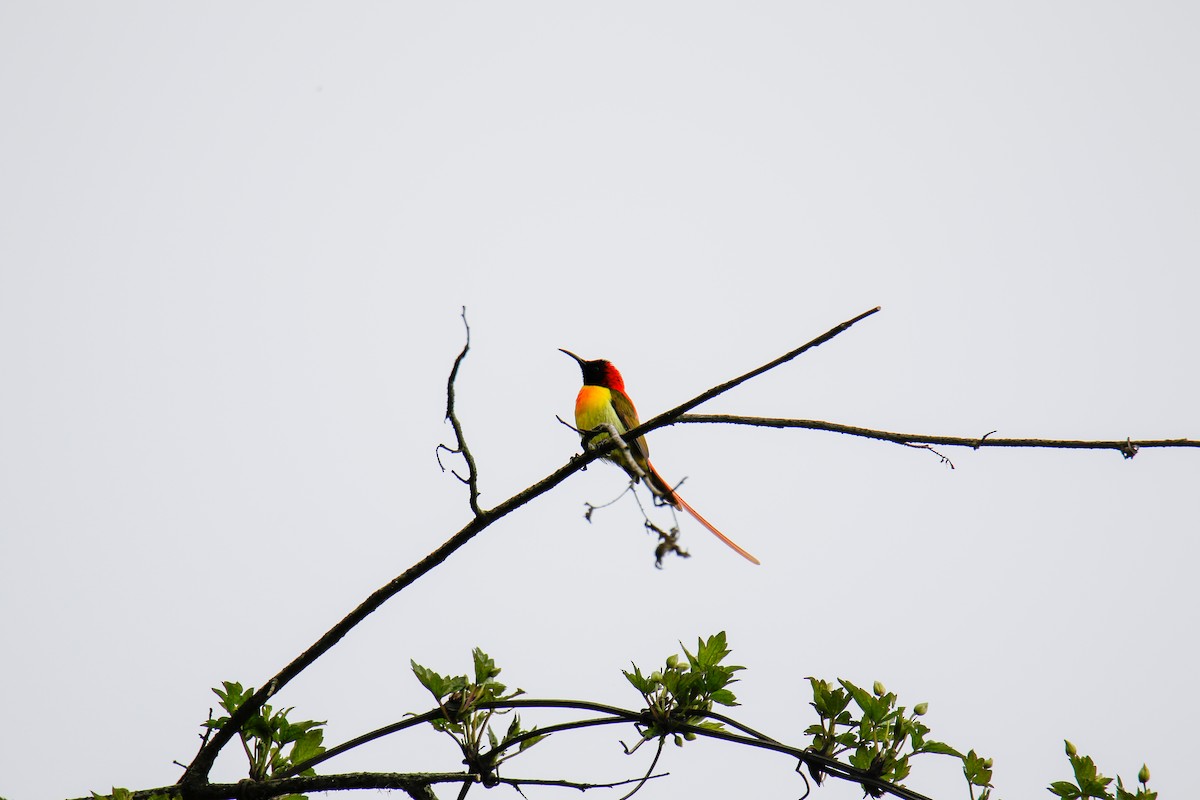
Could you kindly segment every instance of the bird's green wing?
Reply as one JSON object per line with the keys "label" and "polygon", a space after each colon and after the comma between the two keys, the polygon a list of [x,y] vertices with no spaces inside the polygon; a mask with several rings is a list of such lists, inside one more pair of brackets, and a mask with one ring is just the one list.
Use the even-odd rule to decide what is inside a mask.
{"label": "bird's green wing", "polygon": [[[632,402],[627,395],[620,391],[611,390],[611,402],[614,410],[621,424],[622,433],[640,425],[637,412]],[[648,449],[644,437],[639,437],[636,441],[628,443],[640,467],[646,469],[648,462]]]}

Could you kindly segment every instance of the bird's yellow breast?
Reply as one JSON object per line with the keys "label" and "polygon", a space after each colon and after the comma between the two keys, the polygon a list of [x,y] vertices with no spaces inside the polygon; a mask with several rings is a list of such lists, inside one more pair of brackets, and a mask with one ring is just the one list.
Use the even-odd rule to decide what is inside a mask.
{"label": "bird's yellow breast", "polygon": [[[613,408],[611,391],[606,387],[590,385],[585,385],[580,390],[577,396],[575,408],[575,416],[576,426],[581,432],[585,432],[605,423],[614,425],[619,432],[626,430]],[[596,438],[605,438],[603,434]]]}
{"label": "bird's yellow breast", "polygon": [[[592,438],[587,437],[588,432],[604,424],[610,424],[621,436],[638,425],[637,412],[629,398],[619,391],[596,385],[584,385],[577,396],[575,412],[576,426],[584,436],[587,448],[594,447],[610,437],[603,431]],[[626,447],[607,454],[604,458],[617,464],[636,482],[651,468],[648,461],[648,452],[644,436],[626,443]]]}

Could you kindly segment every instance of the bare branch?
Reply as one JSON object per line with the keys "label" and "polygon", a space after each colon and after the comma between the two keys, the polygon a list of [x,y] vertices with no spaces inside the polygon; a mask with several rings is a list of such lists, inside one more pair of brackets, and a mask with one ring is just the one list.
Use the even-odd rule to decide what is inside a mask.
{"label": "bare branch", "polygon": [[776,418],[729,415],[686,415],[679,416],[673,423],[700,423],[727,424],[775,428],[797,428],[828,431],[911,446],[933,445],[967,447],[975,450],[986,447],[1086,449],[1106,449],[1119,451],[1126,458],[1131,458],[1141,448],[1200,448],[1200,440],[1189,439],[1131,440],[1075,440],[1016,438],[990,438],[993,431],[981,437],[963,437],[902,433],[871,429],[817,420]]}
{"label": "bare branch", "polygon": [[[455,360],[447,382],[447,407],[445,419],[451,422],[456,438],[457,446],[452,448],[443,444],[438,447],[437,452],[443,449],[451,453],[462,455],[468,467],[468,474],[465,478],[452,470],[452,474],[469,487],[469,503],[473,513],[478,517],[482,514],[479,504],[478,472],[475,460],[466,442],[463,428],[456,414],[454,406],[455,398],[455,383],[459,369],[469,351],[470,343],[470,330],[464,306],[461,313],[465,331],[465,342],[463,348]],[[441,467],[440,456],[438,462]]]}

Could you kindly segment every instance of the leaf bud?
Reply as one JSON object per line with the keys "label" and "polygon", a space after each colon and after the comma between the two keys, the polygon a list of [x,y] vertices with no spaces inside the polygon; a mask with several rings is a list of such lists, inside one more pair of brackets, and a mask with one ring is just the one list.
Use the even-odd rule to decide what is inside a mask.
{"label": "leaf bud", "polygon": [[921,702],[914,706],[914,714],[918,716],[922,716],[926,714],[928,710],[928,702]]}
{"label": "leaf bud", "polygon": [[1144,784],[1148,783],[1150,776],[1150,772],[1147,765],[1144,763],[1138,773],[1138,781]]}

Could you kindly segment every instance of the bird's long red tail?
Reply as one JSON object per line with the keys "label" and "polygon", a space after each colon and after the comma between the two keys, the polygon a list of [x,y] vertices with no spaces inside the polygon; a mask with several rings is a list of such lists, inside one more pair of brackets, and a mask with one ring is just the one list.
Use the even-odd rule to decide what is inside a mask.
{"label": "bird's long red tail", "polygon": [[652,465],[647,464],[647,483],[653,491],[673,506],[684,510],[709,531],[734,551],[755,565],[762,564],[759,560],[724,534],[709,522],[685,501],[671,487],[657,472]]}

